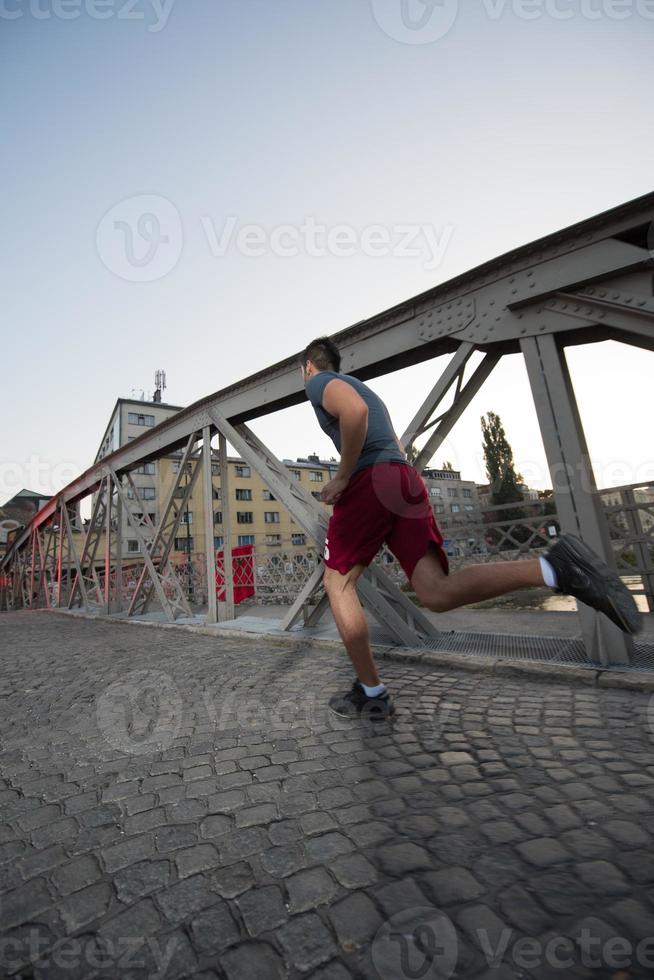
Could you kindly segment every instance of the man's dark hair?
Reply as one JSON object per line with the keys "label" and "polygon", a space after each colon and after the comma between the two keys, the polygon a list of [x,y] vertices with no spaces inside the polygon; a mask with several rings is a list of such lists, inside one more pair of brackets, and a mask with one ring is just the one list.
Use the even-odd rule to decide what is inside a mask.
{"label": "man's dark hair", "polygon": [[321,371],[326,370],[340,371],[341,356],[334,342],[328,336],[324,336],[315,339],[307,346],[300,356],[302,366],[306,365],[307,360],[311,360],[316,367]]}

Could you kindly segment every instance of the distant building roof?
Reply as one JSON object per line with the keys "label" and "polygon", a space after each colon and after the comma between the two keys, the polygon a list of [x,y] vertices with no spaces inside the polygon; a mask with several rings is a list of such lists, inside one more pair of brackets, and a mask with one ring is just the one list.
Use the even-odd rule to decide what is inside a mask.
{"label": "distant building roof", "polygon": [[28,489],[24,488],[17,493],[12,500],[14,500],[19,497],[22,498],[34,498],[38,499],[47,500],[51,499],[51,496],[38,492],[32,491]]}
{"label": "distant building roof", "polygon": [[285,458],[282,461],[285,465],[294,468],[314,468],[318,467],[333,468],[338,468],[338,463],[335,459],[327,460],[322,460],[317,456],[311,455],[306,458],[298,458],[294,460]]}

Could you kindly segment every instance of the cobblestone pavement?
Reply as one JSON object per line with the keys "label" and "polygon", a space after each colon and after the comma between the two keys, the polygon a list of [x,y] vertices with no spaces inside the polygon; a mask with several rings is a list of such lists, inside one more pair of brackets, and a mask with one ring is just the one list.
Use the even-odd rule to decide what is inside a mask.
{"label": "cobblestone pavement", "polygon": [[25,978],[145,980],[196,977],[229,980],[464,977],[485,978],[645,978],[654,976],[654,861],[651,850],[654,779],[650,695],[434,669],[424,665],[383,661],[383,675],[395,695],[399,715],[391,726],[331,721],[324,706],[329,694],[352,680],[344,653],[266,645],[260,640],[224,640],[182,631],[76,620],[55,613],[0,614],[1,652],[0,913],[2,932],[0,974]]}

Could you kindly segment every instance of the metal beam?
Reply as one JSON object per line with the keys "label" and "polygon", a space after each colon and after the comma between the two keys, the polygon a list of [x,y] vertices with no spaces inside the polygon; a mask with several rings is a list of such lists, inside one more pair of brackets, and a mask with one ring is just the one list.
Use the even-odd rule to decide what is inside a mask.
{"label": "metal beam", "polygon": [[[173,569],[168,569],[169,557],[180,522],[182,513],[188,508],[188,503],[199,472],[197,464],[193,458],[193,449],[198,439],[197,432],[192,432],[187,442],[179,464],[177,476],[171,488],[166,502],[160,513],[158,526],[152,529],[152,539],[150,543],[150,555],[167,576],[174,573]],[[154,583],[148,579],[148,570],[145,564],[140,575],[128,609],[128,616],[146,612],[154,592]],[[196,463],[193,467],[190,480],[184,485],[181,502],[176,504],[176,492],[182,485],[182,478],[192,463]],[[141,504],[141,510],[150,525],[146,510]],[[185,611],[190,617],[190,608],[186,602]],[[140,499],[132,481],[133,493]]]}
{"label": "metal beam", "polygon": [[221,492],[221,507],[223,522],[223,575],[225,599],[219,606],[219,621],[229,621],[233,619],[235,614],[231,528],[231,503],[229,493],[230,482],[227,449],[227,444],[224,433],[219,432],[219,457]]}
{"label": "metal beam", "polygon": [[[313,596],[321,587],[324,575],[324,565],[319,561],[314,570],[298,594],[298,595],[281,622],[281,629],[284,631],[289,631],[302,615],[306,626],[307,621],[307,612]],[[320,603],[319,599],[316,605]]]}
{"label": "metal beam", "polygon": [[[610,565],[616,568],[608,530],[596,484],[566,360],[554,337],[546,336],[522,340],[523,351],[548,461],[557,508],[563,530],[576,534],[584,540]],[[605,617],[582,604],[578,604],[583,639],[589,660],[606,664],[629,664],[633,653],[633,641]]]}
{"label": "metal beam", "polygon": [[[169,622],[174,622],[178,611],[182,611],[187,615],[192,615],[178,579],[173,570],[164,569],[164,573],[160,574],[154,565],[150,552],[151,542],[146,539],[141,526],[129,507],[125,491],[121,481],[110,465],[109,468],[110,476],[126,511],[127,519],[139,544],[149,576],[162,608]],[[137,499],[143,508],[143,503],[137,495]],[[166,585],[171,595],[167,594]]]}
{"label": "metal beam", "polygon": [[459,347],[427,397],[423,402],[401,437],[401,443],[408,454],[416,439],[426,431],[429,426],[428,422],[436,408],[444,398],[454,382],[458,382],[455,397],[459,394],[465,368],[475,349],[473,344],[468,342],[462,342]]}
{"label": "metal beam", "polygon": [[[440,446],[470,403],[479,391],[500,359],[501,355],[496,353],[487,353],[462,388],[464,365],[462,365],[458,380],[455,396],[451,406],[439,418],[437,427],[421,450],[413,465],[420,473],[425,469]],[[433,410],[437,409],[435,403]]]}
{"label": "metal beam", "polygon": [[207,601],[208,605],[206,623],[217,623],[216,574],[214,535],[213,487],[212,478],[211,435],[211,426],[204,426],[202,432],[202,452],[204,512],[207,594]]}

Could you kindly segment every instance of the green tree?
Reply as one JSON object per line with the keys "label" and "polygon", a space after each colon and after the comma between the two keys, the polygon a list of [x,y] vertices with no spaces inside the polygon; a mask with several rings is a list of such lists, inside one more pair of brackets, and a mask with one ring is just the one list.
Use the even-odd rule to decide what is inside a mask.
{"label": "green tree", "polygon": [[481,418],[481,422],[483,438],[483,449],[487,473],[492,495],[493,503],[497,505],[523,500],[522,493],[518,485],[518,477],[515,470],[513,453],[500,418],[497,414],[491,411]]}
{"label": "green tree", "polygon": [[[500,418],[497,414],[492,411],[481,417],[484,456],[493,504],[500,505],[523,501],[523,495],[519,485],[519,476],[515,470],[513,453]],[[500,511],[494,518],[504,523],[518,521],[525,516],[523,508],[517,507]],[[519,541],[526,541],[531,533],[527,527],[517,526],[512,532],[514,538]],[[512,547],[507,542],[506,547]]]}

